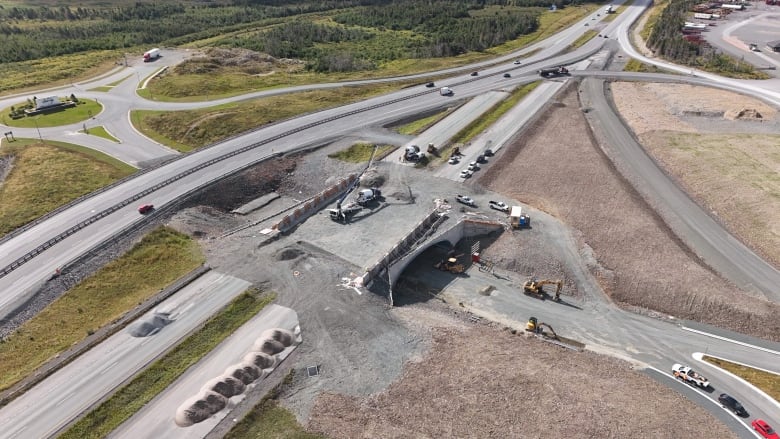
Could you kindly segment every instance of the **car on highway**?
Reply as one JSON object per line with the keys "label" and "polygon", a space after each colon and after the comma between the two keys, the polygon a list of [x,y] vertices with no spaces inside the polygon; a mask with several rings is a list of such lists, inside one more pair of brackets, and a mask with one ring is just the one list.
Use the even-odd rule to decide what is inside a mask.
{"label": "car on highway", "polygon": [[458,157],[454,156],[448,160],[449,165],[450,164],[454,164],[452,165],[459,163],[459,161]]}
{"label": "car on highway", "polygon": [[499,201],[495,201],[491,200],[490,202],[489,200],[489,207],[493,209],[498,210],[502,212],[509,212],[510,208],[506,203]]}
{"label": "car on highway", "polygon": [[472,207],[476,207],[476,205],[475,201],[471,198],[470,197],[458,194],[457,196],[456,194],[456,201],[457,201],[461,203]]}
{"label": "car on highway", "polygon": [[472,72],[471,75],[472,76],[478,76],[478,72],[474,71],[476,72]]}
{"label": "car on highway", "polygon": [[460,172],[459,176],[464,179],[469,178],[473,175],[473,171],[468,169],[465,169]]}
{"label": "car on highway", "polygon": [[511,76],[511,74],[509,73],[504,73],[503,77],[506,78],[510,78]]}
{"label": "car on highway", "polygon": [[755,419],[751,424],[754,430],[765,439],[780,439],[780,435],[765,421],[761,419]]}
{"label": "car on highway", "polygon": [[522,64],[521,63],[521,60],[515,60],[513,63],[513,64],[518,65]]}
{"label": "car on highway", "polygon": [[154,205],[152,204],[144,204],[138,207],[138,212],[141,214],[146,214],[154,210]]}
{"label": "car on highway", "polygon": [[430,82],[426,84],[426,87],[431,88],[435,87],[435,83],[434,82]]}
{"label": "car on highway", "polygon": [[727,408],[731,411],[738,416],[743,417],[748,417],[749,415],[743,406],[734,398],[727,394],[723,393],[719,395],[718,400],[723,407]]}

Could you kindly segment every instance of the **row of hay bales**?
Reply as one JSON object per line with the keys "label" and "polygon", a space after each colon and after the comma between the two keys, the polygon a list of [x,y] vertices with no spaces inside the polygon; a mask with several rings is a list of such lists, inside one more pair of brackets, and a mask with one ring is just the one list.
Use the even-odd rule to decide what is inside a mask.
{"label": "row of hay bales", "polygon": [[203,421],[225,408],[230,398],[243,393],[249,385],[267,376],[278,364],[280,360],[277,355],[296,342],[295,336],[289,331],[281,328],[272,328],[263,332],[253,345],[252,350],[244,356],[242,362],[230,366],[222,375],[207,382],[201,389],[199,394],[185,401],[176,411],[175,420],[176,424],[181,427],[187,427]]}

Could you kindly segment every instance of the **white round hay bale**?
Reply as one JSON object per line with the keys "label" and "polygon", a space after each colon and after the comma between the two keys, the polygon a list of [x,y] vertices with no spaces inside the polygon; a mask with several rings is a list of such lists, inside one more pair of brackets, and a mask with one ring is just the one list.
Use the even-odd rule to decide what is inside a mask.
{"label": "white round hay bale", "polygon": [[295,339],[294,335],[289,331],[285,329],[281,328],[272,328],[264,331],[259,338],[262,339],[271,339],[277,341],[286,347],[291,346]]}
{"label": "white round hay bale", "polygon": [[206,391],[200,393],[201,400],[205,401],[207,407],[209,411],[212,415],[224,409],[227,405],[227,398],[215,392],[211,391]]}
{"label": "white round hay bale", "polygon": [[244,370],[243,365],[239,364],[235,364],[237,365],[232,365],[225,370],[225,375],[233,377],[241,381],[244,385],[248,385],[254,381],[254,378]]}
{"label": "white round hay bale", "polygon": [[261,369],[267,369],[274,368],[277,364],[278,359],[274,356],[269,355],[262,352],[257,352],[253,351],[246,354],[243,358],[244,363],[251,363]]}
{"label": "white round hay bale", "polygon": [[277,341],[272,339],[266,338],[261,337],[256,340],[253,346],[253,351],[257,351],[262,352],[269,355],[275,355],[284,350],[284,345]]}
{"label": "white round hay bale", "polygon": [[253,382],[263,377],[263,371],[252,363],[250,362],[242,362],[241,365],[244,371],[248,376],[252,377]]}

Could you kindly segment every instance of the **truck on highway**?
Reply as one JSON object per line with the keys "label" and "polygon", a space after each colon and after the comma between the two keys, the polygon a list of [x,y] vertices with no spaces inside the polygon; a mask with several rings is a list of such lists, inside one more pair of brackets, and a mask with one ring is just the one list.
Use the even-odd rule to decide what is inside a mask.
{"label": "truck on highway", "polygon": [[688,366],[684,366],[680,364],[673,364],[672,369],[674,377],[690,385],[698,386],[703,389],[708,388],[710,384],[707,378],[699,374]]}
{"label": "truck on highway", "polygon": [[510,224],[513,228],[517,229],[530,226],[530,218],[522,212],[522,206],[512,206],[510,212]]}
{"label": "truck on highway", "polygon": [[453,90],[450,88],[445,86],[440,89],[440,94],[443,96],[449,96],[454,94]]}
{"label": "truck on highway", "polygon": [[550,77],[562,75],[568,75],[569,73],[568,69],[563,66],[557,66],[559,67],[554,67],[542,69],[537,72],[543,77]]}
{"label": "truck on highway", "polygon": [[154,48],[144,53],[143,58],[144,62],[149,62],[154,60],[160,57],[161,56],[161,52],[159,48]]}
{"label": "truck on highway", "polygon": [[612,5],[608,5],[605,10],[605,14],[610,14],[614,12],[615,12]]}

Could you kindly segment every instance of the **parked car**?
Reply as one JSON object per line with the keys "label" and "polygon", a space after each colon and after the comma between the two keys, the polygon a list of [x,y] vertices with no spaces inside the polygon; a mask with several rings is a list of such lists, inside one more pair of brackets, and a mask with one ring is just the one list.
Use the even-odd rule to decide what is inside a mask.
{"label": "parked car", "polygon": [[468,166],[468,170],[473,171],[471,172],[478,170],[479,168],[478,163],[475,161],[471,161]]}
{"label": "parked car", "polygon": [[467,196],[462,195],[458,194],[457,196],[456,194],[456,200],[461,203],[472,207],[476,207],[476,204],[473,199]]}
{"label": "parked car", "polygon": [[489,157],[494,155],[492,149],[485,149],[483,153],[484,156]]}
{"label": "parked car", "polygon": [[510,78],[511,76],[511,74],[509,73],[504,73],[503,77],[506,78]]}
{"label": "parked car", "polygon": [[723,393],[718,397],[718,401],[720,402],[722,406],[729,409],[738,416],[743,417],[748,417],[749,415],[743,406],[734,398],[727,394]]}
{"label": "parked car", "polygon": [[430,82],[426,84],[426,87],[431,88],[435,87],[435,83],[434,82]]}
{"label": "parked car", "polygon": [[476,72],[472,72],[471,75],[472,76],[478,76],[478,72],[474,71]]}
{"label": "parked car", "polygon": [[449,164],[455,164],[459,163],[459,161],[458,157],[452,156],[448,161]]}
{"label": "parked car", "polygon": [[154,205],[152,204],[144,204],[138,207],[138,212],[141,214],[146,214],[154,210]]}
{"label": "parked car", "polygon": [[477,156],[476,161],[478,163],[484,163],[486,162],[486,158],[484,154],[481,154]]}
{"label": "parked car", "polygon": [[491,201],[493,200],[489,201],[489,207],[493,209],[498,210],[502,212],[509,212],[510,208],[506,203],[499,201]]}
{"label": "parked car", "polygon": [[470,169],[465,169],[460,172],[460,178],[465,178],[463,179],[469,178],[473,175],[473,171],[469,170]]}
{"label": "parked car", "polygon": [[780,436],[768,423],[761,419],[755,419],[751,424],[754,430],[765,439],[780,439]]}

